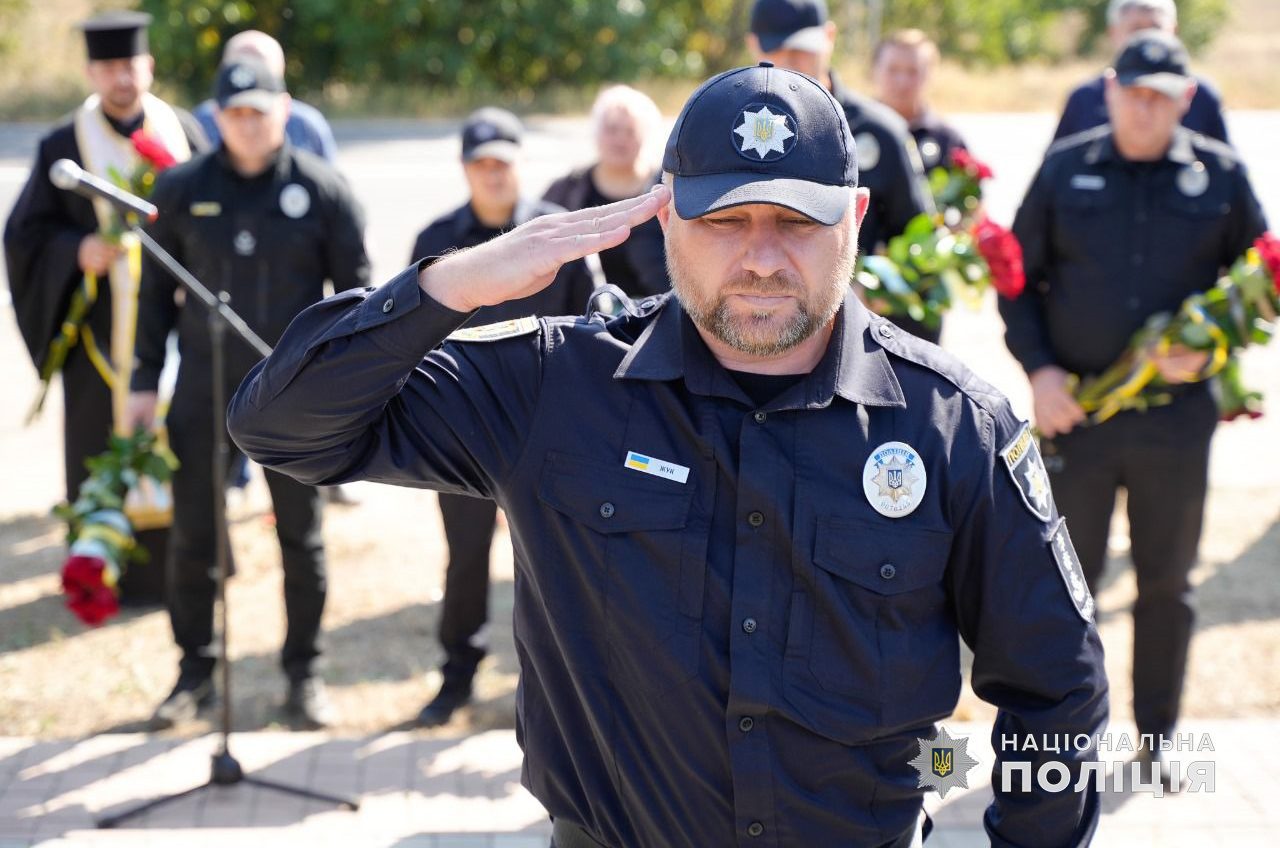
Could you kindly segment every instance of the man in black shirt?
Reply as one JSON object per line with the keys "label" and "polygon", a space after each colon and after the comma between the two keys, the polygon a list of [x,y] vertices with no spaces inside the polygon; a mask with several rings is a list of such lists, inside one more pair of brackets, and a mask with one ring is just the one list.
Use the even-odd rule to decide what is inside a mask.
{"label": "man in black shirt", "polygon": [[1140,734],[1169,735],[1176,722],[1193,622],[1189,573],[1196,559],[1206,493],[1210,442],[1218,416],[1207,382],[1195,381],[1208,355],[1177,348],[1155,358],[1162,378],[1171,384],[1172,403],[1146,411],[1124,411],[1098,425],[1083,426],[1084,413],[1070,391],[1070,374],[1088,379],[1114,364],[1152,313],[1176,311],[1187,296],[1207,289],[1267,226],[1241,161],[1229,147],[1178,126],[1195,90],[1182,45],[1172,36],[1153,30],[1134,36],[1105,76],[1110,124],[1059,142],[1050,149],[1017,214],[1013,229],[1023,247],[1028,288],[1017,300],[999,300],[1009,348],[1030,377],[1037,425],[1045,439],[1045,462],[1059,506],[1071,522],[1086,580],[1095,588],[1102,577],[1116,490],[1125,487],[1138,595],[1134,611],[1134,715]]}
{"label": "man in black shirt", "polygon": [[[326,280],[339,292],[368,284],[369,264],[363,242],[363,214],[341,175],[321,158],[289,146],[284,130],[290,102],[282,79],[259,60],[241,60],[221,67],[215,87],[222,147],[160,176],[153,199],[160,213],[149,229],[156,240],[233,308],[264,341],[272,345],[299,311],[323,298]],[[173,449],[181,464],[173,479],[175,515],[169,557],[169,611],[175,639],[182,651],[177,684],[152,717],[152,727],[163,728],[188,720],[213,699],[213,571],[216,534],[225,530],[214,525],[211,340],[206,309],[189,299],[177,305],[177,282],[150,260],[144,266],[130,407],[131,423],[150,426],[155,416],[157,387],[170,331],[176,328],[181,359],[168,425]],[[316,672],[326,585],[320,497],[317,489],[267,469],[283,563],[287,631],[280,660],[288,682],[287,712],[308,726],[333,723],[335,715]],[[225,340],[227,393],[259,358],[255,351],[231,335]]]}
{"label": "man in black shirt", "polygon": [[[420,712],[417,723],[427,728],[447,723],[456,709],[470,700],[476,669],[488,650],[484,632],[488,619],[489,561],[497,508],[492,500],[442,492],[438,497],[449,553],[438,635],[445,653],[442,688]],[[432,222],[418,235],[410,259],[430,263],[454,251],[480,245],[536,217],[564,210],[552,203],[520,195],[519,162],[523,129],[517,117],[502,109],[484,108],[470,115],[462,130],[462,164],[471,195],[466,203]],[[534,316],[577,315],[586,311],[595,283],[585,263],[581,260],[565,265],[551,285],[527,297],[482,309],[479,324],[516,321]]]}
{"label": "man in black shirt", "polygon": [[925,95],[929,80],[940,59],[937,45],[920,29],[908,29],[892,33],[876,46],[872,61],[872,77],[878,99],[899,114],[908,124],[909,130],[916,144],[926,173],[936,167],[949,165],[953,149],[966,147],[957,130],[941,117],[926,100]]}

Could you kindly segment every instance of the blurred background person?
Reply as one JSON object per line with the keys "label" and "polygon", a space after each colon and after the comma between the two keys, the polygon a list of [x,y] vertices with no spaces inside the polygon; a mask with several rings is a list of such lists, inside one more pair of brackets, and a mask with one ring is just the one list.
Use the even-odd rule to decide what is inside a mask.
{"label": "blurred background person", "polygon": [[[491,545],[498,508],[492,500],[441,491],[438,498],[448,551],[438,636],[445,655],[441,688],[417,716],[417,725],[429,728],[447,723],[456,710],[471,700],[475,673],[488,651],[487,632]],[[418,235],[409,261],[430,263],[452,251],[476,246],[539,216],[564,210],[549,202],[521,195],[520,169],[523,126],[513,113],[488,106],[471,114],[461,132],[461,163],[470,194],[467,202],[431,223]],[[486,326],[538,316],[582,315],[595,288],[593,276],[581,259],[564,265],[548,287],[529,297],[483,308],[452,339],[485,338]]]}
{"label": "blurred background person", "polygon": [[[571,211],[598,206],[644,194],[660,180],[655,141],[662,135],[662,116],[656,104],[642,92],[627,85],[613,85],[602,90],[593,104],[591,117],[596,145],[595,164],[576,169],[553,183],[544,194],[543,199]],[[662,232],[655,217],[633,231],[631,237],[620,246],[603,251],[599,257],[605,281],[618,286],[628,295],[638,298],[667,291],[669,287]]]}
{"label": "blurred background person", "polygon": [[897,112],[907,123],[926,171],[949,163],[952,149],[967,147],[958,131],[933,110],[925,96],[932,74],[940,59],[940,53],[935,43],[920,29],[907,29],[892,33],[877,45],[873,54],[872,81],[877,99]]}
{"label": "blurred background person", "polygon": [[[1108,36],[1113,53],[1118,53],[1134,34],[1148,29],[1155,29],[1174,36],[1177,32],[1178,14],[1174,0],[1110,0],[1107,9]],[[1055,140],[1107,123],[1109,119],[1105,99],[1105,80],[1100,75],[1083,83],[1070,93],[1054,135]],[[1181,119],[1182,125],[1195,132],[1229,143],[1220,94],[1211,82],[1200,76],[1195,76],[1196,90],[1189,107]]]}
{"label": "blurred background person", "polygon": [[[291,98],[291,105],[286,125],[286,135],[293,148],[308,151],[336,165],[337,150],[333,132],[328,122],[318,109],[295,98]],[[247,58],[255,58],[262,62],[277,76],[284,80],[286,73],[286,63],[282,46],[275,38],[261,31],[249,30],[240,32],[228,39],[223,50],[222,61],[223,65]],[[216,105],[213,99],[206,99],[192,111],[215,147],[220,143],[220,133],[215,117]]]}
{"label": "blurred background person", "polygon": [[[829,20],[825,0],[755,0],[752,7],[747,45],[756,61],[771,61],[775,66],[805,73],[821,82],[842,106],[855,141],[861,184],[870,190],[870,204],[858,233],[858,255],[882,252],[890,239],[900,234],[917,214],[935,211],[920,157],[905,121],[891,109],[844,86],[831,66],[837,35],[836,24]],[[941,338],[941,325],[933,331],[905,315],[892,315],[890,320],[909,332],[935,343]]]}
{"label": "blurred background person", "polygon": [[[218,148],[160,176],[152,199],[160,213],[149,229],[157,242],[228,303],[265,342],[274,344],[297,313],[325,296],[326,281],[337,291],[368,285],[370,268],[363,241],[364,215],[341,174],[324,160],[287,143],[285,126],[290,104],[282,76],[258,59],[243,59],[221,67],[216,81],[216,118],[223,142]],[[206,309],[191,299],[177,300],[178,283],[152,260],[144,264],[130,405],[131,423],[149,428],[153,423],[168,334],[176,328],[181,359],[168,424],[172,447],[181,465],[173,475],[174,517],[168,568],[170,622],[181,655],[177,683],[152,716],[151,728],[162,729],[189,720],[214,700],[214,554],[216,538],[227,529],[215,526],[212,342]],[[311,728],[334,723],[334,710],[317,673],[321,620],[327,592],[321,498],[318,489],[267,469],[264,474],[270,491],[283,565],[286,633],[280,661],[289,685],[284,705],[288,716]],[[259,358],[254,350],[230,333],[225,340],[227,397]]]}

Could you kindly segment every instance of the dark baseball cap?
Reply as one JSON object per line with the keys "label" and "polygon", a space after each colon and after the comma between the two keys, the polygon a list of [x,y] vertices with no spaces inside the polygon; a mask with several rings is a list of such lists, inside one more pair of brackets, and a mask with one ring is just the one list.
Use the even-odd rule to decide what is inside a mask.
{"label": "dark baseball cap", "polygon": [[771,53],[780,49],[794,49],[809,52],[822,52],[828,43],[825,28],[828,16],[825,0],[756,0],[751,11],[750,31],[758,39],[762,52]]}
{"label": "dark baseball cap", "polygon": [[1118,55],[1113,66],[1118,82],[1122,85],[1150,88],[1175,99],[1180,98],[1185,94],[1192,80],[1189,69],[1188,53],[1182,43],[1173,35],[1160,30],[1143,30],[1130,38]]}
{"label": "dark baseball cap", "polygon": [[246,57],[222,65],[219,69],[215,84],[215,98],[220,109],[245,106],[263,112],[268,112],[279,102],[278,98],[286,92],[285,81],[258,58]]}
{"label": "dark baseball cap", "polygon": [[465,121],[462,131],[462,158],[466,163],[482,158],[492,158],[511,163],[518,157],[524,129],[519,119],[513,113],[494,107],[485,107],[474,112]]}
{"label": "dark baseball cap", "polygon": [[663,170],[672,174],[675,210],[682,219],[691,219],[728,207],[751,203],[767,203],[787,207],[829,226],[841,221],[849,208],[852,191],[859,185],[855,146],[842,108],[822,85],[809,76],[761,62],[758,66],[729,70],[705,82],[689,99],[675,123],[664,151]]}

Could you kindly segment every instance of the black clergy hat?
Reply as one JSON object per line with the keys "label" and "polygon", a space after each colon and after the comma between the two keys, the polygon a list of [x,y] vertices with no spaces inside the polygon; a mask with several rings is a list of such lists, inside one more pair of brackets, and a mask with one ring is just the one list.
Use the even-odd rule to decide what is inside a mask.
{"label": "black clergy hat", "polygon": [[82,22],[77,27],[84,32],[89,61],[120,59],[149,54],[147,29],[153,17],[145,13],[126,11],[101,13]]}

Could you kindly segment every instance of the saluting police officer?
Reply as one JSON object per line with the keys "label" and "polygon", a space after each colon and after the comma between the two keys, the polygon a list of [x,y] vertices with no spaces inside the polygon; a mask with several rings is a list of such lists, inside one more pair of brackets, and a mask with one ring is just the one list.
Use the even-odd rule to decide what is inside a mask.
{"label": "saluting police officer", "polygon": [[1163,379],[1171,384],[1172,403],[1145,411],[1125,411],[1098,425],[1084,426],[1085,415],[1069,391],[1068,374],[1090,378],[1118,360],[1133,333],[1155,312],[1176,311],[1187,296],[1212,287],[1219,275],[1265,230],[1265,222],[1241,161],[1227,145],[1193,134],[1178,124],[1195,91],[1183,46],[1172,36],[1155,30],[1138,34],[1123,48],[1105,78],[1110,124],[1052,146],[1017,215],[1013,228],[1023,247],[1028,287],[1019,299],[999,301],[1009,348],[1030,377],[1037,425],[1045,439],[1046,462],[1059,508],[1070,521],[1088,583],[1095,588],[1104,570],[1109,526],[1118,488],[1125,487],[1138,595],[1134,610],[1134,716],[1140,733],[1169,736],[1176,722],[1193,622],[1189,573],[1195,561],[1206,493],[1210,440],[1219,416],[1208,383],[1196,380],[1208,354],[1176,348],[1155,359]]}
{"label": "saluting police officer", "polygon": [[[289,103],[283,80],[259,60],[238,60],[219,69],[215,92],[222,147],[160,176],[152,199],[160,213],[151,230],[155,239],[215,292],[219,292],[261,338],[273,344],[298,312],[323,298],[326,280],[338,291],[366,285],[369,275],[360,208],[338,172],[320,158],[291,147],[284,136]],[[157,383],[164,362],[166,336],[176,325],[181,359],[168,425],[172,446],[181,464],[173,479],[175,510],[169,561],[169,611],[175,639],[182,652],[177,684],[152,717],[153,727],[166,727],[188,719],[213,699],[212,615],[215,589],[212,575],[215,534],[212,481],[213,445],[210,346],[207,312],[189,299],[180,308],[175,300],[177,283],[155,264],[144,267],[130,407],[134,421],[150,426],[155,413]],[[287,629],[281,660],[288,681],[287,712],[306,725],[331,724],[334,713],[315,670],[326,585],[320,499],[316,489],[270,469],[266,472],[282,551]],[[250,347],[229,334],[226,340],[228,394],[259,357]]]}
{"label": "saluting police officer", "polygon": [[[844,86],[830,65],[836,38],[836,24],[828,19],[825,0],[756,0],[752,7],[748,47],[755,59],[772,62],[775,66],[809,74],[826,87],[840,105],[858,146],[860,180],[870,192],[870,205],[858,235],[858,250],[865,255],[882,250],[889,240],[903,231],[912,217],[935,208],[919,156],[905,121],[889,108]],[[893,315],[889,320],[918,336],[936,343],[941,338],[941,326],[932,330],[904,315]]]}
{"label": "saluting police officer", "polygon": [[[446,724],[458,708],[470,700],[475,672],[487,652],[487,635],[490,547],[496,524],[497,507],[491,499],[440,492],[439,501],[449,554],[438,634],[445,656],[442,687],[416,718],[419,726],[430,727]],[[429,263],[455,250],[473,247],[537,217],[565,210],[560,205],[521,195],[520,166],[523,125],[513,113],[488,106],[473,113],[464,124],[461,135],[461,157],[470,197],[460,207],[430,223],[417,237],[410,261],[424,259]],[[526,298],[486,307],[474,323],[478,325],[542,315],[578,315],[586,309],[595,283],[584,261],[575,261],[562,268],[551,285]]]}
{"label": "saluting police officer", "polygon": [[[957,702],[960,637],[975,649],[974,688],[1001,709],[995,733],[1088,735],[1100,732],[1106,715],[1106,683],[1092,609],[1056,510],[1039,516],[1024,504],[1023,473],[1040,456],[1006,400],[946,354],[868,313],[847,286],[869,195],[859,187],[854,140],[836,100],[810,76],[763,65],[719,74],[693,93],[668,138],[663,186],[637,199],[535,219],[486,244],[407,270],[377,292],[341,294],[304,312],[242,386],[228,411],[232,436],[251,457],[310,483],[366,478],[494,499],[508,514],[515,544],[515,633],[521,665],[517,732],[526,756],[522,782],[553,816],[556,846],[908,846],[919,836],[922,793],[912,759]],[[656,212],[664,228],[674,291],[614,318],[543,318],[447,339],[480,309],[528,296],[552,282],[561,264],[621,243]],[[1098,795],[1079,777],[1093,752],[1091,750],[998,752],[1035,768],[1055,762],[1074,777],[1074,791],[997,791],[984,821],[994,844],[1053,846],[1087,843],[1098,816]]]}

